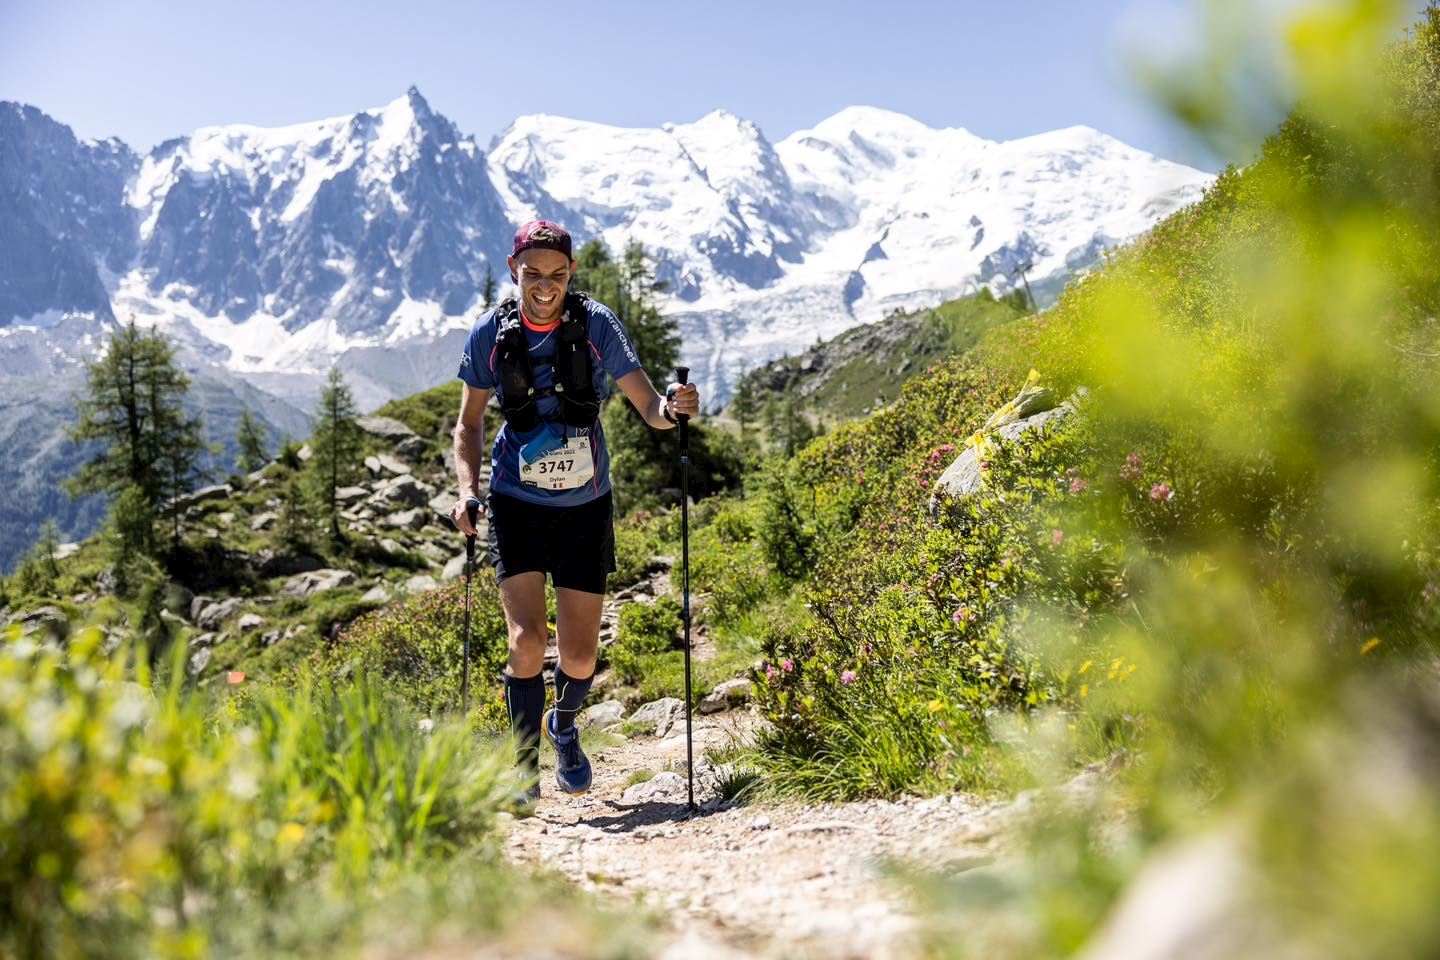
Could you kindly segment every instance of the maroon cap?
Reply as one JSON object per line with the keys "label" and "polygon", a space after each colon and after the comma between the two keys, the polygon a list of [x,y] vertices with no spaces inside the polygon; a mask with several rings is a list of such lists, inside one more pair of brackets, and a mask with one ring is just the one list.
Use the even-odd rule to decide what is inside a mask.
{"label": "maroon cap", "polygon": [[529,222],[521,226],[515,233],[513,255],[517,255],[527,249],[538,248],[555,250],[564,254],[567,258],[573,260],[571,236],[565,228],[554,222],[542,219]]}

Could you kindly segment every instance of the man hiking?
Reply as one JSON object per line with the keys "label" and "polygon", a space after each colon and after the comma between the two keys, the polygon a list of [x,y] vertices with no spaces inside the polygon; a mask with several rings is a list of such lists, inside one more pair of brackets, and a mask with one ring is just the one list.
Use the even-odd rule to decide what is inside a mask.
{"label": "man hiking", "polygon": [[[507,264],[520,295],[483,314],[472,330],[461,362],[462,404],[453,437],[459,495],[450,515],[462,533],[474,535],[466,503],[479,495],[484,409],[495,392],[505,421],[491,447],[491,483],[482,511],[487,523],[489,556],[494,567],[508,628],[508,662],[502,677],[511,726],[519,745],[517,759],[531,778],[538,778],[539,738],[542,730],[557,753],[556,782],[564,793],[583,794],[591,784],[591,766],[580,745],[575,719],[590,688],[596,663],[600,619],[607,574],[615,570],[609,455],[598,417],[609,391],[607,373],[650,426],[665,430],[700,412],[697,387],[672,383],[662,397],[641,367],[627,330],[609,308],[568,288],[575,271],[570,233],[554,222],[537,219],[518,228]],[[558,663],[554,675],[555,707],[546,714],[543,660],[548,637],[545,582],[547,572],[556,591]],[[525,802],[532,805],[540,795],[537,781],[527,788]]]}

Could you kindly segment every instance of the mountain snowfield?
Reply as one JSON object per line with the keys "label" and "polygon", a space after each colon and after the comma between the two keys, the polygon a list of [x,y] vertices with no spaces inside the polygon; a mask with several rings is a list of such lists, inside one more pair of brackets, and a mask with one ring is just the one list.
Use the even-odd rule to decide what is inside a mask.
{"label": "mountain snowfield", "polygon": [[[507,237],[515,224],[538,215],[564,221],[581,241],[599,237],[617,252],[631,238],[646,244],[670,290],[663,307],[680,323],[685,358],[713,401],[722,399],[736,371],[899,309],[919,308],[985,286],[1002,293],[1020,282],[1017,268],[1028,263],[1030,284],[1044,300],[1106,248],[1130,239],[1202,192],[1210,175],[1145,154],[1084,126],[998,143],[959,129],[936,130],[895,112],[854,106],[772,145],[755,124],[724,111],[657,129],[622,128],[545,115],[520,117],[484,151],[412,91],[385,106],[349,116],[278,128],[219,125],[161,145],[139,160],[122,199],[137,224],[137,254],[127,270],[103,272],[113,316],[157,324],[185,344],[188,355],[226,368],[302,406],[332,361],[361,372],[383,366],[373,354],[401,346],[417,351],[471,325],[487,267],[504,286]],[[364,373],[356,389],[365,403],[429,385],[450,375],[454,357],[435,352],[435,368],[419,381]],[[28,326],[44,340],[45,324],[2,316],[13,334]]]}
{"label": "mountain snowfield", "polygon": [[924,307],[984,286],[1001,293],[1018,285],[1021,266],[1042,304],[1108,247],[1130,240],[1204,191],[1211,175],[1151,156],[1089,128],[1077,127],[1006,142],[991,142],[961,129],[936,130],[895,112],[855,106],[773,144],[749,121],[719,109],[692,123],[623,128],[546,115],[520,117],[483,149],[411,89],[382,108],[279,128],[209,126],[139,154],[117,139],[84,142],[36,107],[0,101],[0,431],[12,448],[0,466],[0,485],[19,492],[0,514],[0,568],[49,514],[70,534],[88,532],[53,487],[80,454],[63,443],[63,402],[114,323],[131,319],[172,336],[193,379],[205,386],[209,439],[229,442],[239,410],[250,407],[278,433],[301,433],[327,369],[338,363],[364,409],[452,378],[487,275],[509,289],[505,260],[516,225],[540,215],[566,224],[579,242],[600,238],[617,254],[630,239],[644,243],[668,289],[661,307],[680,325],[682,353],[712,410],[725,400],[738,372],[896,310]]}
{"label": "mountain snowfield", "polygon": [[1176,209],[1199,198],[1211,176],[1152,156],[1084,126],[997,144],[959,129],[935,130],[899,113],[853,106],[772,146],[753,123],[719,110],[692,124],[627,130],[548,116],[523,117],[498,137],[490,149],[489,166],[512,220],[553,215],[618,249],[633,236],[653,250],[672,293],[666,310],[680,322],[686,360],[711,397],[723,396],[737,371],[898,310],[924,307],[986,286],[999,294],[1019,285],[1022,265],[1041,300],[1051,300],[1072,274],[1093,264],[1105,248],[1130,240]]}

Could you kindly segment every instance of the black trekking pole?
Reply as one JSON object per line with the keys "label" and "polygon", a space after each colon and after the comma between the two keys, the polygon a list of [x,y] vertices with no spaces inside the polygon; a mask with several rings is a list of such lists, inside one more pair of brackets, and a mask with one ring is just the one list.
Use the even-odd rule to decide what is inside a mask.
{"label": "black trekking pole", "polygon": [[[462,684],[462,716],[467,717],[469,700],[468,691],[470,665],[471,601],[471,588],[473,576],[475,553],[476,533],[466,535],[465,607],[464,614]],[[481,503],[477,498],[467,498],[466,507],[467,514],[472,530],[475,528]]]}
{"label": "black trekking pole", "polygon": [[[677,415],[680,435],[681,492],[682,518],[682,573],[683,595],[682,618],[684,630],[684,674],[686,717],[686,737],[688,792],[688,809],[693,813],[696,809],[694,791],[692,724],[691,637],[691,616],[688,559],[688,415]],[[679,366],[676,373],[678,384],[688,384],[689,367]]]}

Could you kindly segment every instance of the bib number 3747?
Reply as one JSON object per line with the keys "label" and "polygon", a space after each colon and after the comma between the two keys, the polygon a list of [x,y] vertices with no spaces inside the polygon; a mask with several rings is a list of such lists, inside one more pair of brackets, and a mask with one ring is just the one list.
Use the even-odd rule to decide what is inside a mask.
{"label": "bib number 3747", "polygon": [[588,437],[574,437],[566,441],[563,445],[547,454],[534,460],[528,460],[522,448],[519,459],[520,477],[523,484],[550,490],[565,490],[579,488],[590,482],[594,475],[594,462]]}

